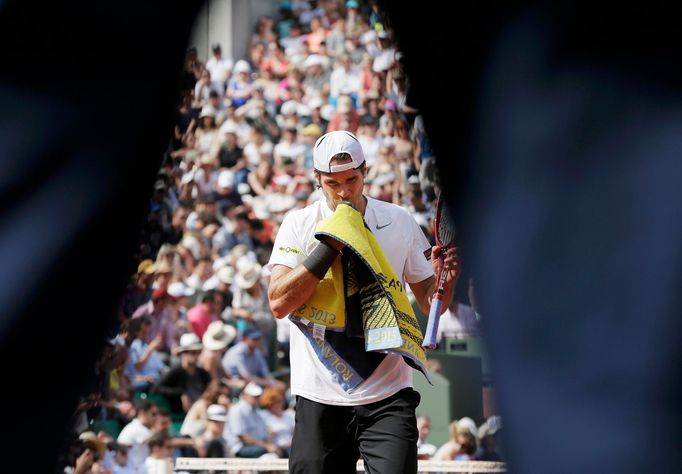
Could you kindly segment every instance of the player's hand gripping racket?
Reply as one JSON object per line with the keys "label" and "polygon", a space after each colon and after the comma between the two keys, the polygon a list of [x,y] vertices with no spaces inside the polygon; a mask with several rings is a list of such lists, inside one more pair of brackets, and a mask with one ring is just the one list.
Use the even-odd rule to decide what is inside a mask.
{"label": "player's hand gripping racket", "polygon": [[447,210],[442,196],[439,196],[437,204],[434,225],[434,233],[436,243],[441,249],[438,259],[436,288],[436,292],[433,295],[425,335],[422,346],[428,349],[434,349],[437,345],[437,337],[438,327],[444,295],[444,290],[447,273],[444,263],[445,251],[454,246],[455,240],[455,227]]}

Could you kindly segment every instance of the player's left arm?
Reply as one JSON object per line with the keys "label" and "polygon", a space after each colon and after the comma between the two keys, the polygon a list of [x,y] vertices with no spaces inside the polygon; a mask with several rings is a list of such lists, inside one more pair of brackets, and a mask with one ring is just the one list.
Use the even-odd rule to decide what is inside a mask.
{"label": "player's left arm", "polygon": [[[433,246],[431,254],[432,258],[431,260],[434,272],[435,274],[417,283],[410,283],[410,287],[420,308],[425,314],[429,314],[432,297],[436,290],[436,285],[437,279],[435,275],[438,270],[438,259],[441,253],[441,248],[438,246]],[[459,258],[457,254],[457,248],[453,247],[445,251],[444,267],[446,272],[445,278],[444,295],[442,310],[443,313],[450,305],[453,295],[455,286],[461,272],[461,267]]]}

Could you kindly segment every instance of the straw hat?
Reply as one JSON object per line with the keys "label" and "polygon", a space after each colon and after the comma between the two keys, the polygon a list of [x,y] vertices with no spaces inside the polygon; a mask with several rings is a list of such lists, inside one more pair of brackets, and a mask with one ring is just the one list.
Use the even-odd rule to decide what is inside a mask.
{"label": "straw hat", "polygon": [[235,281],[238,286],[243,289],[248,289],[254,286],[259,280],[261,276],[261,265],[257,263],[253,262],[249,262],[243,265],[239,269],[235,278]]}
{"label": "straw hat", "polygon": [[210,350],[220,350],[224,349],[233,341],[236,336],[237,332],[235,328],[220,321],[213,321],[208,327],[202,338],[202,340],[204,347]]}
{"label": "straw hat", "polygon": [[106,452],[106,445],[104,441],[98,438],[96,434],[92,431],[84,431],[79,435],[79,439],[85,447],[95,450],[100,460],[104,459]]}

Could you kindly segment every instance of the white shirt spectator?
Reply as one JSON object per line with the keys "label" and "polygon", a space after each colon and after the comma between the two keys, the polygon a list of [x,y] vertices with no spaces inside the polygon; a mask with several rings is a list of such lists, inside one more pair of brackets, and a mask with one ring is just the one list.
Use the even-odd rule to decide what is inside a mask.
{"label": "white shirt spectator", "polygon": [[368,167],[372,166],[378,157],[382,142],[378,137],[373,137],[366,135],[358,135],[357,137],[362,147]]}
{"label": "white shirt spectator", "polygon": [[273,151],[274,147],[271,141],[266,140],[259,146],[252,142],[248,142],[243,151],[244,155],[245,155],[250,166],[257,167],[261,162],[262,156],[268,159],[272,156]]}
{"label": "white shirt spectator", "polygon": [[146,458],[145,465],[145,474],[166,474],[174,472],[172,463],[170,459],[168,458],[157,459],[150,456]]}
{"label": "white shirt spectator", "polygon": [[343,93],[352,94],[356,94],[359,92],[361,83],[361,76],[357,67],[353,66],[347,70],[343,67],[339,67],[333,71],[330,77],[330,94],[332,97],[336,97]]}
{"label": "white shirt spectator", "polygon": [[217,170],[212,170],[206,177],[206,172],[202,167],[195,172],[194,180],[203,196],[204,195],[209,194],[217,189],[217,184],[219,173]]}
{"label": "white shirt spectator", "polygon": [[233,60],[230,58],[226,58],[222,57],[219,59],[213,56],[206,62],[206,68],[210,74],[212,84],[221,86],[218,92],[224,95],[224,86],[227,79],[228,78],[233,66]]}
{"label": "white shirt spectator", "polygon": [[453,305],[442,314],[440,319],[437,336],[439,342],[443,336],[459,338],[478,334],[478,317],[475,311],[469,305],[457,302],[455,312],[451,309]]}
{"label": "white shirt spectator", "polygon": [[268,410],[261,410],[260,414],[266,424],[272,440],[277,446],[283,447],[287,447],[291,445],[293,434],[295,420],[292,412],[288,410],[283,411],[280,417],[277,416]]}
{"label": "white shirt spectator", "polygon": [[296,159],[300,156],[304,154],[306,148],[301,144],[295,142],[293,143],[289,143],[281,141],[275,146],[273,151],[275,156],[286,157]]}
{"label": "white shirt spectator", "polygon": [[299,35],[301,36],[282,38],[279,43],[285,48],[285,55],[290,58],[294,56],[300,55],[305,52],[303,44],[306,40],[306,35]]}
{"label": "white shirt spectator", "polygon": [[395,49],[391,48],[387,48],[379,51],[374,58],[373,64],[373,68],[374,72],[382,72],[388,70],[395,60]]}
{"label": "white shirt spectator", "polygon": [[143,473],[145,461],[149,453],[149,449],[147,442],[152,435],[152,431],[142,423],[139,419],[135,418],[129,424],[124,427],[117,438],[117,442],[124,445],[129,446],[128,454],[129,458],[128,464]]}

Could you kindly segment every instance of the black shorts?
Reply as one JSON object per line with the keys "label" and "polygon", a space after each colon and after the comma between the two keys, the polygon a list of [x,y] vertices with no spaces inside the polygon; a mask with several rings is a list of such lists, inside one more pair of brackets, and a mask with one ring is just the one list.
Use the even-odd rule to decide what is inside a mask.
{"label": "black shorts", "polygon": [[367,474],[413,474],[417,472],[417,445],[418,435],[415,412],[420,400],[420,394],[411,388],[405,388],[388,398],[371,404],[355,406],[334,406],[317,403],[299,396],[296,402],[295,426],[289,463],[289,472],[296,474],[354,474],[359,456],[365,461]]}

